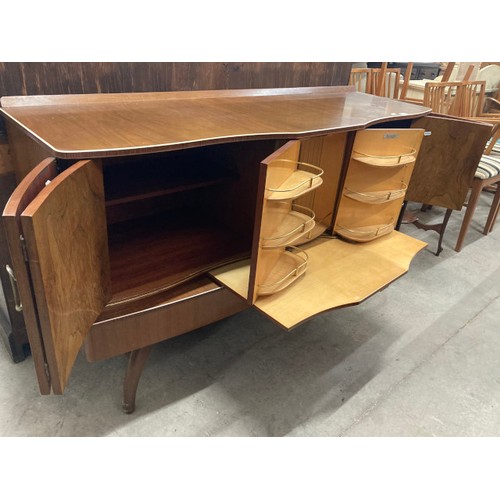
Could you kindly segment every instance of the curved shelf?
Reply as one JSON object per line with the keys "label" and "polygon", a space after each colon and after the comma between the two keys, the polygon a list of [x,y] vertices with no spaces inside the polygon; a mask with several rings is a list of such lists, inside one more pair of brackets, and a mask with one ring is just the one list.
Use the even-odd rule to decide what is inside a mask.
{"label": "curved shelf", "polygon": [[381,225],[374,225],[350,228],[348,228],[338,225],[336,226],[335,231],[341,236],[348,240],[359,242],[367,242],[390,233],[394,230],[394,223],[392,220],[390,223]]}
{"label": "curved shelf", "polygon": [[401,188],[396,190],[389,190],[375,191],[365,192],[355,191],[350,189],[346,187],[344,195],[359,202],[370,204],[380,204],[395,200],[404,197],[408,186],[406,184],[402,183],[403,184]]}
{"label": "curved shelf", "polygon": [[274,186],[266,187],[266,198],[273,201],[288,200],[294,199],[316,188],[321,185],[323,181],[321,177],[324,172],[321,168],[308,163],[285,159],[278,159],[271,162],[267,165],[275,171],[281,167],[273,165],[280,163],[292,163],[296,165],[296,169],[292,171],[283,166],[282,168],[288,175],[285,180],[278,185]]}
{"label": "curved shelf", "polygon": [[268,226],[273,228],[271,234],[262,238],[262,248],[275,248],[289,245],[305,234],[309,233],[315,227],[315,215],[313,211],[308,208],[298,205],[291,206],[287,203],[276,203],[276,206],[271,207],[266,210],[266,222]]}
{"label": "curved shelf", "polygon": [[359,151],[353,151],[352,158],[355,160],[376,168],[392,168],[404,166],[416,161],[416,150],[413,148],[407,148],[395,155],[375,155]]}
{"label": "curved shelf", "polygon": [[307,253],[295,247],[289,247],[280,257],[268,275],[265,283],[258,284],[256,293],[260,296],[271,295],[285,289],[306,272],[308,258]]}

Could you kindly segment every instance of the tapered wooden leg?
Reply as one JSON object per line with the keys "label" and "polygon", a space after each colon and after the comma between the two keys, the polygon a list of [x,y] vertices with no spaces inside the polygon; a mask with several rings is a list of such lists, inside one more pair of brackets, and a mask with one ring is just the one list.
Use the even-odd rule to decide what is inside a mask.
{"label": "tapered wooden leg", "polygon": [[495,222],[499,212],[500,202],[500,183],[497,182],[495,195],[492,203],[486,224],[484,228],[483,234],[487,235],[488,233],[492,231]]}
{"label": "tapered wooden leg", "polygon": [[122,408],[125,413],[129,414],[135,412],[135,402],[137,389],[140,378],[147,360],[152,349],[152,345],[130,352],[124,382],[124,387]]}
{"label": "tapered wooden leg", "polygon": [[465,236],[467,232],[479,198],[482,188],[482,183],[480,179],[475,179],[472,184],[472,188],[469,200],[467,204],[467,207],[461,227],[458,239],[456,244],[455,251],[460,252],[462,248],[464,242]]}

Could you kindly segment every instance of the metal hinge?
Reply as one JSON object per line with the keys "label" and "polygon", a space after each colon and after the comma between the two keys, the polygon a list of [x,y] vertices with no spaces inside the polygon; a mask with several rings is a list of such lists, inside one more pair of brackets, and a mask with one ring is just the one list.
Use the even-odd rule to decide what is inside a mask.
{"label": "metal hinge", "polygon": [[21,248],[25,262],[29,262],[28,254],[27,249],[26,242],[23,236],[24,235],[20,235]]}

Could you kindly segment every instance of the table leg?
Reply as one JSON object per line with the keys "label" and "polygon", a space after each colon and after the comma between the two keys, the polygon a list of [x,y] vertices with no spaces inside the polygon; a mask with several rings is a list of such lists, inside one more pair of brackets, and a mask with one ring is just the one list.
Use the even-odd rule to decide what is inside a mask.
{"label": "table leg", "polygon": [[137,389],[139,381],[145,365],[153,346],[149,346],[135,350],[129,353],[128,365],[125,373],[123,399],[122,408],[125,413],[129,414],[135,412],[135,402]]}

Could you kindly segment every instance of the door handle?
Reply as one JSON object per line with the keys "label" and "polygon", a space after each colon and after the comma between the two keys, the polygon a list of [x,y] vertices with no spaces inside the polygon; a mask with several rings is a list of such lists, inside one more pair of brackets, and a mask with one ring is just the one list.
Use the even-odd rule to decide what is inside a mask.
{"label": "door handle", "polygon": [[21,312],[23,309],[22,303],[20,299],[18,289],[17,282],[13,269],[8,265],[5,266],[5,267],[8,274],[11,286],[14,299],[15,310],[19,312]]}

